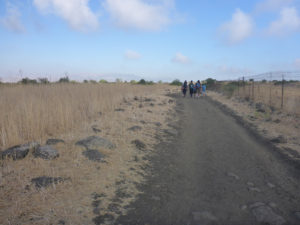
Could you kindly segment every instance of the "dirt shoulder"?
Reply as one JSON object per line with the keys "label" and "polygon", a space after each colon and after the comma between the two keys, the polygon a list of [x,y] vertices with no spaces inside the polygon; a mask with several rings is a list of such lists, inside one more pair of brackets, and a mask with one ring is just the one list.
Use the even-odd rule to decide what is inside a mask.
{"label": "dirt shoulder", "polygon": [[224,112],[226,112],[237,118],[238,120],[257,134],[257,138],[263,139],[267,144],[267,142],[285,156],[290,159],[300,164],[300,117],[296,115],[288,114],[281,111],[273,109],[261,103],[254,103],[233,97],[229,98],[217,92],[209,92],[209,97],[222,108]]}

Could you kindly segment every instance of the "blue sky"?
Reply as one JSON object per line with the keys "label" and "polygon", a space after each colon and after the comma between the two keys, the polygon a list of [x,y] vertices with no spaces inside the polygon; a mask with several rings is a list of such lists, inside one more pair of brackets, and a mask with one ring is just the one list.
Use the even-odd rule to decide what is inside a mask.
{"label": "blue sky", "polygon": [[159,80],[168,81],[178,78],[182,80],[187,79],[204,79],[208,77],[219,79],[233,79],[241,76],[281,70],[300,70],[300,0],[262,0],[258,1],[216,0],[192,0],[188,1],[180,0],[22,0],[0,0],[0,78],[5,81],[16,81],[24,77],[36,78],[45,76],[53,82],[66,74],[73,80],[93,79],[98,80],[103,79],[114,80],[118,78],[127,80],[144,78],[150,80]]}

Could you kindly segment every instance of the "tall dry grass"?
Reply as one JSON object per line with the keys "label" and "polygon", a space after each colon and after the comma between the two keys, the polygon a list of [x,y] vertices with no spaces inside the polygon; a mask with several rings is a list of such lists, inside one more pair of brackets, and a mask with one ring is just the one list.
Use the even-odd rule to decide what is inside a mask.
{"label": "tall dry grass", "polygon": [[98,116],[99,118],[99,113],[109,113],[119,105],[123,98],[131,97],[153,91],[158,88],[158,85],[146,86],[123,84],[51,84],[47,85],[0,85],[0,149],[30,141],[42,141],[49,137],[58,137],[59,135],[68,133],[79,128],[84,124],[91,121]]}
{"label": "tall dry grass", "polygon": [[234,92],[234,96],[240,97],[251,100],[254,102],[260,102],[272,107],[278,109],[282,110],[287,113],[300,115],[300,83],[288,84],[284,84],[283,101],[283,108],[281,108],[282,90],[282,85],[275,85],[272,83],[267,83],[255,82],[253,86],[250,84],[235,90]]}

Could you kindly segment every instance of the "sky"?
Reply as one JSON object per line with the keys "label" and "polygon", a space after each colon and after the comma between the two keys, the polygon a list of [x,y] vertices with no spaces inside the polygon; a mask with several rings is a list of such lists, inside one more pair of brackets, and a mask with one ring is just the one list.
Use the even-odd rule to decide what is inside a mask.
{"label": "sky", "polygon": [[171,81],[175,79],[186,80],[203,80],[210,77],[220,80],[235,79],[242,76],[248,76],[273,71],[285,70],[290,71],[300,70],[300,0],[200,0],[54,0],[0,0],[0,80],[5,81],[17,81],[25,77],[34,78],[47,77],[51,82],[67,75],[70,79],[80,81],[85,79],[92,80],[106,79],[112,81],[118,78],[126,81],[144,79],[156,81]]}

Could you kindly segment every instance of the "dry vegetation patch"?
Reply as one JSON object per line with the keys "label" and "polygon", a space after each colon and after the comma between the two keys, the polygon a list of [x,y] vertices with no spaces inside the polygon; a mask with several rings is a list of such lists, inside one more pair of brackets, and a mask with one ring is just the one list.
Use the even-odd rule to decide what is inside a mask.
{"label": "dry vegetation patch", "polygon": [[[8,106],[0,109],[1,145],[2,150],[8,147],[30,141],[37,141],[43,146],[49,138],[60,138],[60,141],[48,141],[59,153],[59,157],[51,160],[34,157],[31,150],[25,159],[15,161],[11,159],[1,160],[0,183],[0,220],[2,224],[110,224],[120,215],[126,213],[126,206],[133,201],[138,193],[137,185],[144,181],[149,164],[148,156],[155,152],[154,146],[158,143],[156,136],[165,129],[169,129],[166,121],[174,120],[174,103],[165,95],[171,91],[169,87],[161,85],[146,86],[130,85],[77,85],[21,86],[5,87],[0,96],[1,103]],[[76,145],[77,142],[91,136],[99,136],[114,144],[115,148],[101,147],[94,149],[104,155],[103,162],[89,160],[83,153],[86,150],[85,146]],[[40,178],[45,180],[37,180],[41,184],[47,183],[47,185],[35,185],[36,178]],[[140,129],[129,129],[133,127],[140,127]]]}
{"label": "dry vegetation patch", "polygon": [[[267,97],[265,97],[265,101],[259,98],[255,98],[257,101],[248,101],[234,96],[230,98],[222,94],[215,92],[209,92],[209,96],[213,99],[225,105],[229,108],[236,112],[235,113],[243,118],[249,123],[254,125],[259,133],[263,136],[270,140],[274,144],[283,150],[283,152],[293,158],[299,159],[300,149],[300,118],[298,113],[299,109],[298,103],[293,104],[289,107],[283,110],[280,110],[280,107],[270,107],[267,103]],[[299,92],[294,91],[291,95],[291,99],[293,97],[298,98]]]}

